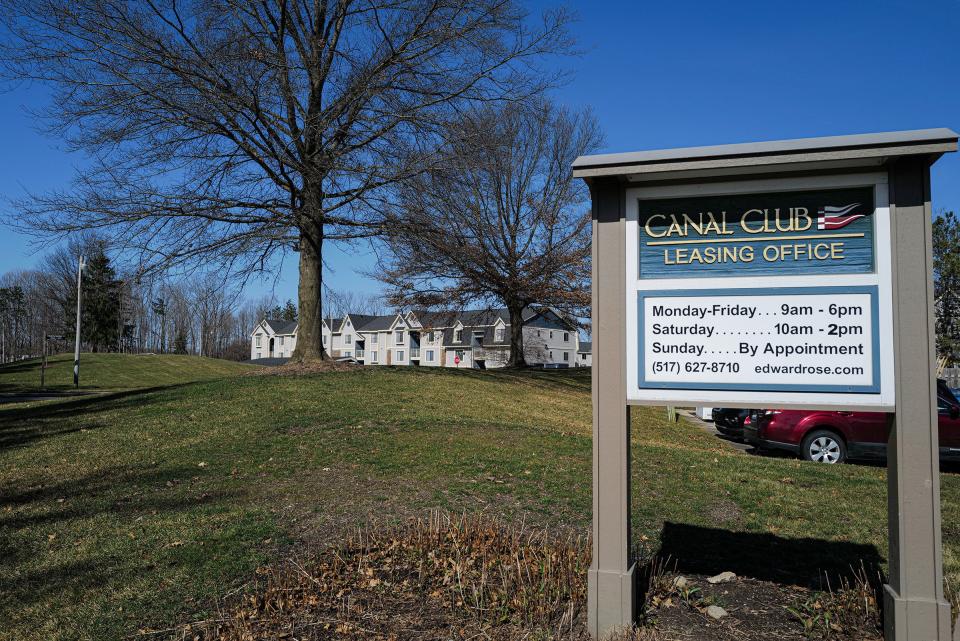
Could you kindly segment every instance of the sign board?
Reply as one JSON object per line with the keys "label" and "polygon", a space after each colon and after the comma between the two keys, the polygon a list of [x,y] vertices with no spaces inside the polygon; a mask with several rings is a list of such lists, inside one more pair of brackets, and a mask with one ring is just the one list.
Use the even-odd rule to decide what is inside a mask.
{"label": "sign board", "polygon": [[775,190],[763,180],[688,186],[627,189],[627,366],[628,400],[639,403],[691,402],[737,406],[780,406],[893,408],[890,235],[885,175],[833,176],[829,181],[803,178],[777,181]]}

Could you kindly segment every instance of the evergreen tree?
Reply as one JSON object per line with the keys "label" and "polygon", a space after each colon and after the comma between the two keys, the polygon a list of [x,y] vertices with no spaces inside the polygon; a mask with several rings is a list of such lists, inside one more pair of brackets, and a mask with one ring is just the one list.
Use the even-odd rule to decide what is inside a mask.
{"label": "evergreen tree", "polygon": [[294,304],[292,300],[288,299],[280,314],[280,318],[286,321],[295,322],[298,316],[296,305]]}
{"label": "evergreen tree", "polygon": [[184,329],[179,328],[174,338],[174,353],[179,354],[187,354],[187,337]]}
{"label": "evergreen tree", "polygon": [[166,300],[162,297],[157,297],[151,304],[151,308],[153,313],[159,320],[158,337],[159,335],[159,352],[166,353]]}
{"label": "evergreen tree", "polygon": [[947,212],[933,221],[933,256],[935,313],[938,356],[954,363],[960,351],[960,219],[952,212]]}
{"label": "evergreen tree", "polygon": [[[101,245],[86,260],[86,266],[82,278],[81,341],[86,344],[94,351],[105,351],[118,346],[120,321],[120,285],[109,259]],[[75,327],[76,293],[74,289],[64,309],[65,326],[69,331]]]}
{"label": "evergreen tree", "polygon": [[0,349],[0,362],[5,362],[17,356],[17,347],[22,329],[26,316],[26,309],[25,294],[23,288],[18,286],[0,288],[0,326],[2,349]]}

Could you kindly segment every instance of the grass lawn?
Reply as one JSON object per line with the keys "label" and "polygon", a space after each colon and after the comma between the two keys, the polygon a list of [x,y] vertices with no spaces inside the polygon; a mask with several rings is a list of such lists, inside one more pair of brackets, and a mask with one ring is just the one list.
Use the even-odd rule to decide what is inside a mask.
{"label": "grass lawn", "polygon": [[[368,368],[303,377],[235,376],[243,366],[191,359],[180,362],[163,357],[140,374],[95,371],[138,356],[87,357],[86,381],[116,390],[99,396],[0,406],[0,639],[121,639],[147,627],[160,629],[210,613],[218,597],[241,585],[260,563],[333,540],[368,518],[396,519],[433,507],[494,511],[558,528],[590,529],[590,374],[582,371],[513,373],[400,368]],[[850,464],[832,468],[787,459],[745,456],[691,424],[667,424],[663,410],[634,411],[634,531],[639,547],[652,551],[659,545],[694,564],[761,565],[770,578],[792,579],[791,563],[799,557],[821,566],[886,556],[885,469]],[[943,474],[944,556],[950,581],[960,585],[960,475]],[[0,369],[0,387],[22,385],[23,369]]]}
{"label": "grass lawn", "polygon": [[[257,366],[230,361],[181,355],[123,354],[104,354],[82,353],[80,360],[80,391],[122,390],[174,385],[230,376],[251,370]],[[38,358],[0,366],[0,393],[40,392],[41,362]],[[49,357],[45,375],[45,390],[73,390],[73,354],[57,354]]]}

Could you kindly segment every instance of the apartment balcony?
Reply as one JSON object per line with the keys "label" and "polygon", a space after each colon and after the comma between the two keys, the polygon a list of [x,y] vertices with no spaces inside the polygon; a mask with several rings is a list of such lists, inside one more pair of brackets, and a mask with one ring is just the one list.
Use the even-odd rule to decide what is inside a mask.
{"label": "apartment balcony", "polygon": [[357,349],[354,353],[354,357],[357,359],[363,359],[365,356],[365,351],[362,349]]}
{"label": "apartment balcony", "polygon": [[419,359],[420,357],[420,352],[421,352],[420,348],[412,348],[408,351],[410,351],[410,359]]}

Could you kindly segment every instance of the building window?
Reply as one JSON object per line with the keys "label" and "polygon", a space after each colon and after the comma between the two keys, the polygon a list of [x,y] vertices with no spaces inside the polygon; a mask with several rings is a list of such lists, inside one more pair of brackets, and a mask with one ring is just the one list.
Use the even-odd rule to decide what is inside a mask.
{"label": "building window", "polygon": [[374,344],[378,344],[378,335],[379,334],[375,333],[371,335],[371,343]]}
{"label": "building window", "polygon": [[257,334],[255,338],[255,344],[257,348],[261,347],[261,343],[262,335],[258,334]]}
{"label": "building window", "polygon": [[569,362],[569,352],[563,352],[563,359],[565,362]]}
{"label": "building window", "polygon": [[282,346],[285,344],[285,338],[284,336],[280,336],[279,341],[279,345]]}
{"label": "building window", "polygon": [[258,359],[262,358],[262,353],[258,351],[257,353],[256,351],[256,359]]}
{"label": "building window", "polygon": [[434,351],[432,350],[426,350],[426,360],[431,363],[434,359]]}
{"label": "building window", "polygon": [[396,352],[397,356],[397,360],[400,361],[404,360],[404,352],[403,350],[399,350]]}
{"label": "building window", "polygon": [[564,332],[563,335],[563,341],[565,342],[569,342],[569,332]]}
{"label": "building window", "polygon": [[428,334],[428,342],[431,342],[429,343],[435,342],[435,333],[432,329]]}
{"label": "building window", "polygon": [[344,351],[343,354],[343,356],[348,358],[352,356],[352,355],[351,351]]}
{"label": "building window", "polygon": [[454,335],[454,342],[462,342],[462,329],[456,329]]}
{"label": "building window", "polygon": [[346,334],[344,338],[344,340],[345,344],[349,344],[352,342],[352,338],[351,334]]}
{"label": "building window", "polygon": [[322,337],[322,342],[325,346],[327,343],[327,337],[328,336],[324,335]]}
{"label": "building window", "polygon": [[397,330],[395,333],[395,344],[400,345],[404,344],[404,334],[403,330]]}
{"label": "building window", "polygon": [[371,362],[374,363],[378,363],[378,352],[376,351],[372,351],[370,352],[371,356]]}
{"label": "building window", "polygon": [[455,355],[457,359],[461,362],[463,362],[465,358],[465,354],[464,350],[456,350]]}
{"label": "building window", "polygon": [[498,328],[496,329],[495,340],[498,342],[502,342],[504,339],[504,328]]}

